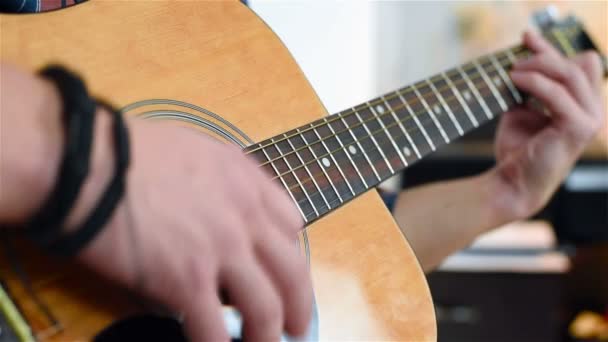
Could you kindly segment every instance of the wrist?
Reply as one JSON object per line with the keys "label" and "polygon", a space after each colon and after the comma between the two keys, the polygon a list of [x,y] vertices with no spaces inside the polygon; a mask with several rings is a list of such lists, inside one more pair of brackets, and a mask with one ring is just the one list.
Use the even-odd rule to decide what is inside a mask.
{"label": "wrist", "polygon": [[494,220],[494,225],[499,226],[514,221],[524,219],[530,215],[530,207],[525,198],[522,187],[516,184],[518,178],[516,174],[518,171],[517,166],[509,167],[500,164],[485,172],[481,177],[485,178],[486,187],[488,190],[488,202],[489,210]]}

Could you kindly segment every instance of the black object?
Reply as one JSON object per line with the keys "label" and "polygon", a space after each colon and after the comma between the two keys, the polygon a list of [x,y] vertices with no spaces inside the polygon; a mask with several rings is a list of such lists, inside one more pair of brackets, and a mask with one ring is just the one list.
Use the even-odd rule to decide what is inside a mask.
{"label": "black object", "polygon": [[63,105],[63,121],[65,128],[65,146],[59,174],[55,185],[44,204],[32,218],[27,222],[25,232],[30,239],[42,247],[46,247],[55,240],[61,231],[62,224],[75,202],[81,187],[88,173],[94,123],[95,103],[90,99],[83,81],[62,67],[50,66],[40,72],[41,76],[53,81],[60,93]]}
{"label": "black object", "polygon": [[[188,340],[183,331],[182,326],[176,319],[169,317],[150,314],[135,316],[116,322],[101,331],[93,340],[93,342],[141,341],[159,341],[186,342]],[[231,338],[231,342],[242,342],[242,339]]]}
{"label": "black object", "polygon": [[161,341],[184,342],[188,341],[179,322],[173,318],[147,314],[148,315],[135,316],[116,322],[101,331],[92,341],[96,342],[137,341]]}
{"label": "black object", "polygon": [[106,108],[113,115],[113,126],[115,157],[115,170],[113,178],[106,190],[98,202],[96,207],[80,227],[73,232],[65,234],[48,248],[51,252],[59,255],[68,256],[74,255],[90,242],[107,222],[123,196],[125,188],[125,176],[129,163],[129,146],[128,133],[122,117],[121,113],[105,103],[100,102],[100,105]]}
{"label": "black object", "polygon": [[437,271],[428,276],[429,285],[435,304],[438,328],[438,342],[560,342],[566,330],[567,324],[565,289],[567,275],[559,273],[528,273],[492,272],[451,272]]}
{"label": "black object", "polygon": [[608,242],[608,161],[584,161],[579,162],[567,179],[556,197],[553,224],[560,244],[581,246],[603,242]]}

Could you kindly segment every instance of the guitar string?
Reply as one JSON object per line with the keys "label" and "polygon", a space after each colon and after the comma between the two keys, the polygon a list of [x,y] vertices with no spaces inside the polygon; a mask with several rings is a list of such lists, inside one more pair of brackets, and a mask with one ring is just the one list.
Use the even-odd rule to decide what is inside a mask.
{"label": "guitar string", "polygon": [[[402,105],[389,108],[391,106],[387,106],[388,113],[377,116],[374,116],[370,119],[361,121],[355,125],[334,133],[316,141],[284,154],[263,163],[259,165],[260,167],[269,164],[278,160],[282,160],[286,157],[301,150],[308,148],[316,144],[336,136],[341,133],[347,132],[368,122],[374,121],[385,116],[394,114],[398,118],[397,111],[406,107],[406,103]],[[419,117],[424,114],[430,113],[424,109],[423,111],[415,112],[411,115],[399,120],[394,120],[394,122],[381,129],[375,131],[370,134],[357,139],[351,143],[321,156],[318,156],[310,161],[295,168],[286,171],[273,178],[274,179],[284,176],[300,168],[321,160],[321,159],[338,151],[344,150],[349,146],[375,135],[380,132],[384,132],[390,128],[406,122],[414,117]],[[416,126],[405,130],[406,133],[413,133],[422,130]],[[453,103],[453,100],[458,100],[453,95],[452,97],[444,98],[448,103]],[[426,124],[432,122],[428,120],[420,123]]]}
{"label": "guitar string", "polygon": [[[341,150],[347,153],[346,148],[352,145],[359,143],[365,139],[373,137],[377,138],[377,133],[386,133],[381,135],[377,140],[379,147],[390,147],[392,143],[387,132],[389,127],[393,127],[400,122],[395,122],[385,126],[385,127],[372,132],[368,135],[362,137],[356,138],[350,143],[320,156],[318,156],[310,161],[295,168],[291,169],[291,168],[277,176],[271,179],[276,179],[292,173],[296,170],[319,161],[323,158]],[[306,177],[304,180],[300,179],[300,183],[287,187],[290,191],[296,188],[300,188],[305,192],[303,185],[310,181],[310,177]],[[421,126],[433,122],[433,118],[429,118],[421,122]],[[406,131],[406,132],[411,133],[420,130],[415,127],[414,128]],[[298,200],[298,204],[309,200],[304,199]],[[384,157],[385,163],[390,164],[389,160]],[[317,173],[312,176],[315,177],[321,175],[321,173]],[[317,141],[309,145],[311,146],[321,141]],[[340,199],[331,201],[332,205],[334,203]],[[329,138],[336,135],[326,136],[325,138]],[[393,145],[389,150],[396,149]],[[379,149],[373,146],[374,151]],[[319,192],[315,190],[313,194]],[[285,159],[280,157],[276,159]],[[349,182],[346,178],[344,181]],[[294,174],[294,178],[298,176]],[[327,187],[323,187],[323,189],[327,189]],[[399,157],[399,154],[394,156]],[[383,143],[388,142],[387,145]],[[402,123],[404,120],[400,120]],[[405,163],[403,166],[407,166]]]}
{"label": "guitar string", "polygon": [[[494,57],[499,60],[503,58],[508,58],[507,53],[512,53],[515,57],[522,52],[526,53],[530,51],[525,47],[520,45],[492,54],[484,55],[473,60],[478,61],[486,60],[483,62],[491,61],[490,58]],[[318,125],[305,128],[298,133],[286,136],[268,143],[265,145],[261,145],[263,142],[257,144],[258,146],[245,152],[247,154],[252,153],[286,139],[296,136],[301,133],[308,131],[326,124],[323,122]],[[384,97],[384,99],[389,100],[413,91],[412,86],[407,86],[403,89],[399,89]],[[465,71],[468,69],[475,69],[471,74],[467,74],[467,76],[472,76],[476,80],[481,78],[481,74],[476,69],[474,65],[472,65],[473,61],[458,66]],[[337,113],[328,117],[331,123],[341,118],[339,117],[345,118],[346,116],[355,114],[356,112],[355,108],[351,108],[341,113]],[[377,99],[362,106],[358,110],[363,110],[372,108],[373,106],[381,103],[382,99]],[[458,71],[455,67],[444,72],[448,76],[459,76]],[[461,80],[452,81],[453,84],[460,85],[467,82],[460,76]],[[430,81],[441,77],[441,73],[428,79]],[[497,71],[492,62],[491,69],[487,69],[485,70]],[[437,89],[439,91],[448,89],[448,87],[444,86]],[[509,66],[509,63],[505,64],[499,63],[502,67]],[[433,92],[426,92],[422,96],[430,94]]]}
{"label": "guitar string", "polygon": [[[318,161],[327,156],[341,150],[346,154],[346,150],[348,146],[354,145],[363,140],[374,136],[380,148],[384,150],[385,146],[391,150],[395,150],[394,157],[399,158],[400,159],[398,153],[392,144],[389,136],[385,129],[378,129],[370,134],[359,138],[348,144],[343,145],[344,147],[338,148],[314,159],[307,163],[285,172],[278,176],[270,178],[274,180],[289,174],[298,169],[305,166]],[[290,192],[298,187],[304,191],[304,185],[312,180],[310,177],[305,177],[304,179],[300,179],[300,183],[291,185],[287,188]],[[309,202],[313,206],[319,210],[319,205],[314,203],[306,198],[297,200],[298,204]],[[332,204],[340,204],[346,202],[337,198],[327,203],[331,206],[327,209],[332,209]],[[321,191],[331,190],[337,194],[338,190],[328,186],[319,186]],[[421,121],[421,124],[426,124],[434,122],[431,118]],[[388,164],[392,164],[390,162],[391,156],[382,159]],[[320,192],[316,190],[313,190],[309,197]],[[375,151],[380,151],[375,145],[370,148]],[[316,214],[313,212],[305,215],[307,220],[309,216]],[[313,177],[317,177],[323,174],[318,172],[313,175]],[[387,178],[398,173],[396,172],[390,172],[390,174]],[[404,165],[401,167],[406,167],[410,164],[404,164],[400,161],[398,162]],[[349,182],[347,178],[343,177],[345,182]],[[323,203],[321,203],[322,208],[327,206]],[[378,179],[378,183],[383,180],[381,176],[381,179]],[[416,159],[416,161],[421,159],[425,156]],[[297,177],[294,172],[293,178]],[[384,133],[384,134],[376,135],[379,133]],[[370,187],[367,191],[374,187]],[[287,180],[285,183],[288,184]]]}
{"label": "guitar string", "polygon": [[[410,92],[414,91],[411,85],[408,89],[395,91],[394,95],[386,96],[382,99],[375,102],[370,102],[370,106],[367,105],[357,109],[354,107],[351,112],[343,116],[337,114],[330,116],[315,127],[312,123],[310,127],[299,130],[297,134],[293,134],[288,137],[279,138],[261,148],[247,151],[246,154],[249,154],[267,147],[274,146],[278,143],[293,137],[300,136],[304,133],[326,125],[349,116],[360,112],[367,109],[371,109],[371,104],[378,104],[396,98],[397,96],[404,95]],[[293,153],[306,149],[310,145],[306,144],[288,153],[266,161],[258,165],[260,167],[267,165]],[[336,134],[345,132],[369,122],[387,115],[391,115],[390,111],[387,113],[378,115],[349,127],[345,130],[336,132]],[[484,79],[479,73],[473,73],[469,79],[479,91],[479,84],[489,86],[487,82],[481,83],[475,82]],[[436,88],[436,91],[431,91],[420,94],[423,99],[425,95],[433,94],[437,98],[437,93],[450,89],[459,88],[446,85],[442,87]],[[414,113],[399,122],[404,123],[412,119],[429,112],[427,111],[423,111]],[[508,58],[508,56],[503,56],[498,58],[499,64],[503,69],[510,66],[510,60],[505,64],[499,61],[502,58]],[[417,96],[408,102],[412,104],[416,103],[422,104],[422,100]],[[448,102],[452,102],[452,100],[457,100],[456,96],[450,95],[442,98]],[[466,85],[466,79],[452,81],[452,84]],[[409,104],[405,103],[392,108],[396,111],[406,107]],[[315,142],[321,142],[336,135],[330,135]],[[500,72],[492,65],[492,69],[486,68],[490,72]],[[430,81],[434,78],[440,76],[436,76],[428,80]],[[518,58],[521,55],[513,55]]]}
{"label": "guitar string", "polygon": [[[368,138],[374,137],[382,147],[389,147],[392,143],[387,133],[388,129],[394,127],[405,120],[400,120],[399,122],[395,121],[394,123],[385,126],[385,127],[372,132],[368,135],[360,137],[355,137],[351,143],[345,144],[341,144],[341,147],[324,154],[320,155],[306,163],[301,164],[294,168],[289,168],[284,172],[272,178],[275,179],[283,177],[289,174],[294,173],[294,177],[296,177],[295,172],[297,170],[319,161],[326,157],[334,154],[339,151],[343,151],[347,154],[346,149],[350,146],[357,144]],[[287,188],[291,190],[304,187],[299,185],[303,185],[307,183],[311,180],[309,176],[303,179],[298,178],[301,182]],[[432,117],[419,122],[423,126],[433,122]],[[420,130],[416,127],[404,130],[408,133],[412,133]],[[309,145],[311,146],[320,142],[319,140]],[[379,133],[385,133],[380,135],[381,139],[377,139]],[[321,173],[317,173],[312,176],[317,177]],[[378,150],[378,148],[372,146],[373,150]],[[330,138],[335,135],[331,135],[324,138]],[[382,144],[379,142],[388,142],[388,144]],[[392,151],[395,147],[394,146],[388,150]],[[280,157],[276,159],[284,159],[284,157]],[[388,164],[390,164],[386,158],[384,158]],[[389,111],[393,112],[390,108]]]}
{"label": "guitar string", "polygon": [[[515,46],[493,54],[489,54],[479,57],[472,61],[478,61],[485,58],[496,57],[501,54],[503,54],[510,52],[515,56],[520,52],[530,52],[530,50],[522,44]],[[258,144],[259,146],[246,152],[246,154],[252,153],[281,141],[288,139],[302,133],[321,126],[326,123],[321,123],[316,126],[312,125],[298,133],[290,135],[291,136],[285,135],[277,140],[272,141],[262,146],[262,142]],[[551,31],[543,35],[555,46],[563,47],[562,42],[557,39],[555,32]],[[561,29],[559,32],[566,36],[566,38],[571,39],[580,32],[576,29],[572,30]],[[403,94],[402,91],[412,91],[408,87],[404,87],[408,89],[394,91],[390,96],[385,97],[386,100],[389,100],[400,94]],[[382,102],[381,100],[378,100],[367,103],[369,104],[359,109],[361,110],[368,109],[372,106]],[[344,116],[355,114],[356,110],[352,108],[350,113],[339,113],[333,116],[345,115]],[[452,68],[444,73],[449,76],[449,72],[455,72]],[[460,66],[466,68],[466,66],[472,63],[471,61]],[[331,118],[330,123],[340,118]],[[439,75],[429,78],[431,82],[435,77],[439,77]],[[452,83],[456,84],[462,82],[462,80],[458,81]],[[565,41],[569,46],[571,48],[569,41]],[[476,71],[472,75],[479,75]],[[445,88],[439,90],[445,90]],[[503,57],[498,57],[499,59]]]}

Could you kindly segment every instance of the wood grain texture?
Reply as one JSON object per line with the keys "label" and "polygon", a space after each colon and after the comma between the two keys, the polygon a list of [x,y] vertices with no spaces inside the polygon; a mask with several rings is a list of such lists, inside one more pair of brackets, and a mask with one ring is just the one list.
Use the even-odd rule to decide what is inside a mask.
{"label": "wood grain texture", "polygon": [[[304,76],[285,47],[268,27],[248,9],[237,2],[92,1],[60,11],[37,15],[0,16],[2,59],[33,71],[50,62],[64,63],[83,75],[94,93],[122,106],[140,100],[154,98],[172,98],[199,105],[222,115],[257,141],[319,118],[327,113]],[[436,335],[432,303],[425,279],[412,251],[375,191],[371,191],[309,227],[311,266],[321,325],[321,338],[329,340],[387,340],[432,341]],[[113,320],[136,308],[132,297],[108,286],[82,270],[76,272],[73,265],[62,265],[36,257],[29,257],[36,287],[65,326],[65,333],[55,336],[55,340],[87,339]],[[12,274],[1,265],[2,278]],[[24,305],[25,312],[32,309]]]}

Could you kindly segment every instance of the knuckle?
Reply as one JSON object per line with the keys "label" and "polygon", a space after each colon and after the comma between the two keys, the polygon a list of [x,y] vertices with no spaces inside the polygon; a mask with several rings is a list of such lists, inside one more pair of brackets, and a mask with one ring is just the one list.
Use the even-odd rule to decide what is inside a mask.
{"label": "knuckle", "polygon": [[228,220],[219,227],[220,231],[218,237],[217,245],[221,252],[222,251],[237,254],[248,250],[249,246],[246,230],[247,226],[243,220]]}
{"label": "knuckle", "polygon": [[191,254],[187,258],[184,264],[185,265],[182,278],[184,283],[185,292],[191,295],[204,291],[208,291],[212,290],[213,278],[213,263],[208,259],[204,260],[199,255]]}
{"label": "knuckle", "polygon": [[579,82],[585,80],[585,73],[582,67],[573,61],[568,61],[568,65],[566,73],[565,72],[566,80],[569,81]]}

